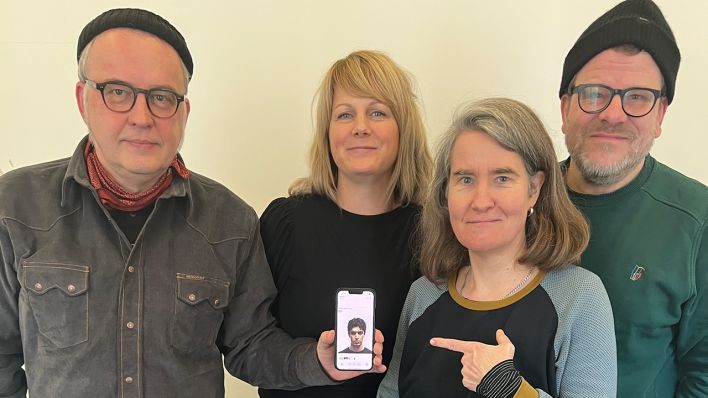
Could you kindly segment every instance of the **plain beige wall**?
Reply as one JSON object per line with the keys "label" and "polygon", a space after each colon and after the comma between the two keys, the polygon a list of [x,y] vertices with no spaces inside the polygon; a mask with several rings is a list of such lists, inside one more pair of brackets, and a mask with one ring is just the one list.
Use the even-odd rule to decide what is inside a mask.
{"label": "plain beige wall", "polygon": [[[179,1],[175,0],[129,1],[78,0],[73,2],[0,0],[0,76],[4,77],[0,99],[0,171],[68,156],[86,131],[75,105],[73,92],[76,79],[76,40],[85,23],[108,8],[130,6],[150,9],[171,21],[186,37],[195,62],[195,72],[189,92],[192,108],[182,153],[189,168],[220,181],[253,205],[259,214],[273,198],[284,195],[291,180],[306,173],[306,154],[311,135],[310,102],[321,77],[331,63],[356,49],[382,49],[416,76],[432,143],[445,128],[457,103],[486,96],[508,96],[524,101],[539,113],[555,142],[559,156],[565,156],[557,95],[563,59],[577,37],[591,21],[617,2],[613,1],[541,0],[346,1],[338,0]],[[708,184],[706,153],[708,149],[708,79],[708,2],[701,0],[667,1],[658,1],[674,31],[683,56],[674,100],[664,122],[663,134],[652,149],[653,156],[693,178]],[[227,375],[227,397],[255,397],[255,391]]]}

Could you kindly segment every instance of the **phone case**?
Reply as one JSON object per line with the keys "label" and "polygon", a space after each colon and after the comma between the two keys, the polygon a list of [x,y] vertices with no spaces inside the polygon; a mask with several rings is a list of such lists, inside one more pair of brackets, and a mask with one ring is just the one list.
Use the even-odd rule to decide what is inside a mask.
{"label": "phone case", "polygon": [[[375,327],[375,313],[376,299],[375,290],[368,288],[339,288],[335,295],[335,346],[336,352],[334,361],[335,368],[339,370],[348,370],[367,371],[373,368],[373,350]],[[341,291],[348,294],[340,296]]]}

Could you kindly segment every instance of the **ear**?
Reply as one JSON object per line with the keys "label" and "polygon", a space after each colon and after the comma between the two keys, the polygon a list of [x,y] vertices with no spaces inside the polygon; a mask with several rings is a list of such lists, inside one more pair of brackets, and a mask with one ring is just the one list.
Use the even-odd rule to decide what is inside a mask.
{"label": "ear", "polygon": [[78,108],[83,120],[87,124],[86,109],[84,101],[84,93],[86,82],[77,81],[75,88],[75,95]]}
{"label": "ear", "polygon": [[570,101],[571,97],[567,94],[564,94],[561,98],[560,104],[560,108],[562,119],[561,131],[565,134],[565,124],[568,116]]}
{"label": "ear", "polygon": [[191,104],[188,98],[185,98],[183,102],[184,102],[185,112],[185,121],[189,115],[191,108]]}
{"label": "ear", "polygon": [[529,181],[529,190],[531,201],[531,206],[535,205],[537,201],[542,187],[545,182],[545,173],[542,171],[537,171],[534,175],[530,176]]}
{"label": "ear", "polygon": [[659,138],[662,132],[662,125],[664,117],[668,107],[668,100],[666,97],[662,97],[658,100],[657,109],[657,116],[656,125],[655,138]]}

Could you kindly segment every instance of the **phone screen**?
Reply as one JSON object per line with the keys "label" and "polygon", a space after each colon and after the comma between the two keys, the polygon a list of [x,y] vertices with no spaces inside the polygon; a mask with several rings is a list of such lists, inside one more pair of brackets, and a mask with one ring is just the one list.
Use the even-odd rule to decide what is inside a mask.
{"label": "phone screen", "polygon": [[340,370],[371,370],[373,363],[373,347],[375,326],[374,324],[375,294],[372,289],[352,288],[342,288],[337,290],[336,299],[336,352],[335,367]]}

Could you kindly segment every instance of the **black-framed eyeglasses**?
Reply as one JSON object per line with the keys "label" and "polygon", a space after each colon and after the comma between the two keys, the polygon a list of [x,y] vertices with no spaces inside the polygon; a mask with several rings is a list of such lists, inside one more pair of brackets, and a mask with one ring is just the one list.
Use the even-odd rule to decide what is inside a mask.
{"label": "black-framed eyeglasses", "polygon": [[599,113],[607,109],[615,95],[619,95],[621,99],[622,109],[628,116],[635,117],[641,117],[646,115],[652,111],[658,99],[663,95],[663,91],[648,88],[638,87],[632,87],[624,89],[617,89],[601,84],[580,84],[569,89],[569,94],[578,94],[578,103],[580,108],[585,112],[591,114]]}
{"label": "black-framed eyeglasses", "polygon": [[86,78],[85,83],[101,92],[104,103],[108,109],[117,112],[125,113],[131,110],[135,104],[138,94],[144,94],[147,101],[147,107],[154,116],[160,118],[168,118],[174,115],[178,108],[180,103],[186,98],[168,89],[161,88],[149,89],[142,89],[133,87],[125,83],[117,81],[110,81],[102,83],[97,83]]}

